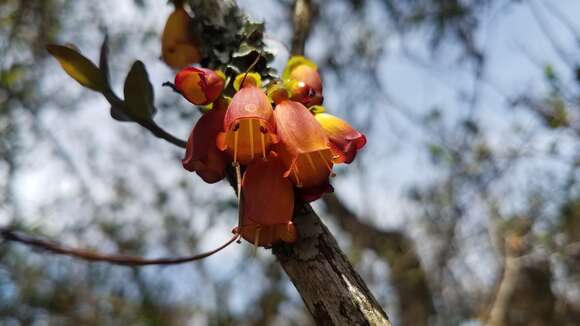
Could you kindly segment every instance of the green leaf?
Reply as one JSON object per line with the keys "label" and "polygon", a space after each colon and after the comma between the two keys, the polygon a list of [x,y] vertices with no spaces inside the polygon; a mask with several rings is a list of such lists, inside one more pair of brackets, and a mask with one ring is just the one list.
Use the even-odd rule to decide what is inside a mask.
{"label": "green leaf", "polygon": [[75,50],[66,46],[56,45],[47,45],[46,47],[49,53],[58,60],[65,72],[83,86],[102,93],[107,87],[107,83],[105,78],[99,69],[88,59]]}
{"label": "green leaf", "polygon": [[127,110],[127,114],[137,120],[150,120],[156,112],[154,105],[154,97],[153,88],[151,84],[144,64],[140,61],[136,61],[132,66],[125,81],[124,90],[125,99]]}
{"label": "green leaf", "polygon": [[250,45],[246,42],[243,42],[238,49],[238,50],[233,53],[232,56],[233,57],[235,58],[248,56],[254,52],[259,53],[259,51],[254,47]]}
{"label": "green leaf", "polygon": [[556,75],[553,66],[549,64],[548,64],[544,66],[544,74],[546,78],[547,79],[551,81],[555,80],[556,79]]}
{"label": "green leaf", "polygon": [[259,22],[247,21],[243,27],[242,33],[246,38],[250,39],[253,37],[261,38],[265,28],[265,24],[263,22]]}
{"label": "green leaf", "polygon": [[438,161],[444,158],[445,152],[445,150],[440,146],[436,144],[428,144],[429,153],[430,153],[432,159],[436,161]]}

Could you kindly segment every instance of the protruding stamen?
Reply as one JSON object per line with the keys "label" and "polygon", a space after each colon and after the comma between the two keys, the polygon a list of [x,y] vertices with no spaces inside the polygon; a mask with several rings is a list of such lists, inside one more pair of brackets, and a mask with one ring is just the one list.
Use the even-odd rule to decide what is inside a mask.
{"label": "protruding stamen", "polygon": [[294,166],[293,171],[297,182],[296,187],[301,188],[302,188],[302,185],[299,176],[299,171],[297,163],[295,163]]}
{"label": "protruding stamen", "polygon": [[262,155],[264,161],[267,161],[265,146],[265,142],[264,135],[262,132],[260,135],[261,139],[261,143]]}
{"label": "protruding stamen", "polygon": [[262,127],[261,122],[259,128],[260,132],[261,144],[262,152],[262,156],[264,161],[267,161],[267,158],[265,146],[265,134],[267,134],[267,130],[263,125]]}
{"label": "protruding stamen", "polygon": [[254,157],[254,146],[253,127],[253,119],[249,119],[249,134],[250,144],[251,158],[253,161]]}
{"label": "protruding stamen", "polygon": [[[238,199],[238,209],[240,206],[240,200],[242,193],[242,173],[240,170],[240,164],[239,164],[236,162],[235,161],[236,167],[236,184]],[[241,216],[239,220],[238,226],[242,226],[242,222]]]}
{"label": "protruding stamen", "polygon": [[240,166],[241,165],[236,162],[235,163],[236,178],[237,194],[237,202],[239,211],[238,222],[238,227],[241,233],[242,221],[242,208],[240,207],[241,201],[241,185],[242,181],[241,174]]}
{"label": "protruding stamen", "polygon": [[233,162],[237,164],[237,156],[238,138],[239,125],[238,123],[234,129],[234,155]]}
{"label": "protruding stamen", "polygon": [[321,151],[318,151],[318,153],[322,161],[323,161],[330,173],[331,178],[332,177],[334,177],[337,175],[333,172],[332,171],[332,166],[331,168],[330,164],[325,158]]}
{"label": "protruding stamen", "polygon": [[310,153],[307,153],[305,154],[313,171],[316,172],[316,168],[313,160],[310,155]]}

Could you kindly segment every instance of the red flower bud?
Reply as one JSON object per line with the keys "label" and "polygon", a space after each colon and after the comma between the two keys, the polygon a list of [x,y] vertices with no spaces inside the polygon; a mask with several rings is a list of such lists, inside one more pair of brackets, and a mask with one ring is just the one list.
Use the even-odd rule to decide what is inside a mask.
{"label": "red flower bud", "polygon": [[187,67],[178,72],[175,78],[175,86],[188,101],[196,105],[206,105],[215,101],[222,93],[224,86],[224,78],[217,72],[210,69],[193,67]]}
{"label": "red flower bud", "polygon": [[290,59],[283,73],[283,79],[285,80],[287,87],[291,94],[291,99],[302,103],[307,107],[315,105],[319,105],[323,103],[323,98],[322,93],[323,89],[320,75],[315,64],[309,60],[301,56],[295,56]]}

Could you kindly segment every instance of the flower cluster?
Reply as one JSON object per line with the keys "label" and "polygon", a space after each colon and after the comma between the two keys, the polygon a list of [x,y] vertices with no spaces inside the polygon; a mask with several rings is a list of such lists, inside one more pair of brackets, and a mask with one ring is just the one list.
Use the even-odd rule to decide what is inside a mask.
{"label": "flower cluster", "polygon": [[266,92],[262,88],[260,76],[255,73],[242,74],[236,77],[234,83],[235,93],[231,99],[223,95],[225,76],[220,72],[202,68],[188,67],[177,73],[174,87],[190,102],[196,105],[209,105],[209,109],[196,123],[189,138],[183,165],[185,169],[196,173],[207,183],[216,183],[225,177],[227,166],[231,164],[236,168],[241,180],[239,195],[241,213],[240,225],[233,231],[255,245],[269,247],[278,242],[294,242],[298,237],[292,221],[295,195],[309,202],[320,198],[325,192],[332,191],[329,181],[335,163],[352,163],[356,154],[366,143],[366,137],[339,118],[324,112],[321,79],[316,65],[303,57],[292,57],[288,63],[280,82],[271,83]]}

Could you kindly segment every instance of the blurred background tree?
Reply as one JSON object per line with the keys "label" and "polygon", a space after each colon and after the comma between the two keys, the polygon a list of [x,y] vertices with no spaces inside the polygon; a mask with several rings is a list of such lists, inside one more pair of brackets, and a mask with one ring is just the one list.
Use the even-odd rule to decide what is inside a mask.
{"label": "blurred background tree", "polygon": [[[339,170],[334,183],[338,192],[324,197],[317,206],[351,259],[396,325],[449,325],[472,324],[509,325],[574,325],[580,317],[580,194],[578,185],[580,158],[580,26],[573,19],[580,6],[573,1],[440,1],[341,0],[315,2],[313,30],[305,51],[323,70],[326,106],[366,132],[369,142],[354,168]],[[181,169],[182,152],[149,135],[137,126],[110,122],[107,103],[68,79],[43,48],[47,42],[73,43],[94,60],[105,32],[110,36],[112,85],[119,90],[132,60],[145,61],[155,86],[159,123],[184,138],[199,113],[162,85],[174,75],[159,59],[159,35],[171,8],[163,1],[4,1],[0,4],[0,223],[80,247],[144,255],[177,255],[208,248],[228,234],[237,217],[235,199],[226,182],[212,188]],[[304,325],[312,322],[299,297],[269,251],[261,250],[253,257],[249,245],[235,246],[205,261],[182,266],[133,268],[87,263],[36,252],[21,246],[0,242],[0,325],[40,324],[265,325]],[[237,2],[252,17],[266,22],[268,44],[278,51],[275,64],[283,67],[291,34],[292,1],[241,1]],[[191,1],[194,9],[204,1]]]}

